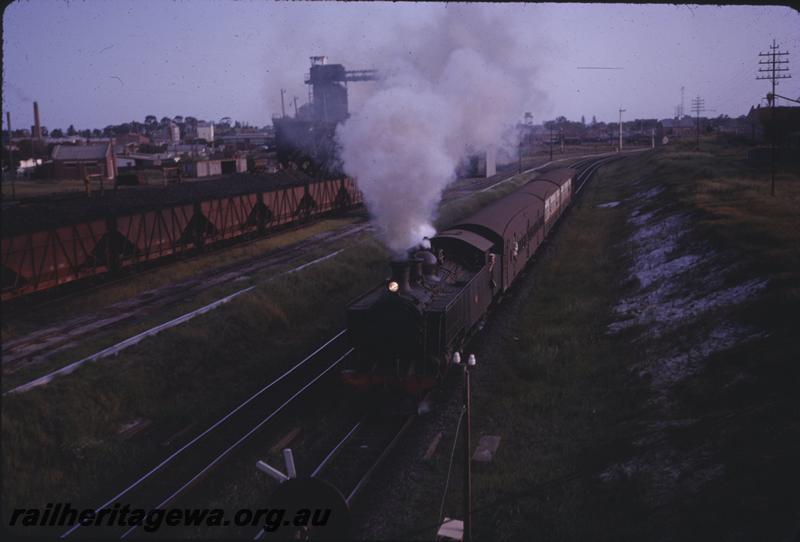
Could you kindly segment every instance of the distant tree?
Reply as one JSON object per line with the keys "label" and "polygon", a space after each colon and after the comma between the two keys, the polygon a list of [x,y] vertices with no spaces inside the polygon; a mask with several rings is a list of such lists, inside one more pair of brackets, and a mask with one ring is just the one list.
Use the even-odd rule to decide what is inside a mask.
{"label": "distant tree", "polygon": [[47,127],[43,126],[41,128],[41,135],[44,137],[48,137],[49,135],[49,131]]}
{"label": "distant tree", "polygon": [[131,127],[130,123],[122,123],[122,124],[114,126],[112,130],[113,135],[123,135],[131,133]]}
{"label": "distant tree", "polygon": [[50,133],[51,137],[56,138],[60,138],[64,137],[64,132],[60,129],[56,128]]}
{"label": "distant tree", "polygon": [[163,128],[163,126],[168,126],[171,121],[171,119],[170,118],[165,116],[160,120],[160,124]]}
{"label": "distant tree", "polygon": [[188,125],[196,125],[198,121],[195,117],[191,116],[186,116],[184,119],[184,123]]}
{"label": "distant tree", "polygon": [[77,135],[77,132],[75,128],[74,129],[74,125],[70,124],[66,132],[68,136],[73,137]]}
{"label": "distant tree", "polygon": [[99,129],[96,128],[92,130],[92,137],[97,138],[99,138],[103,136],[103,131],[102,131]]}
{"label": "distant tree", "polygon": [[158,123],[157,117],[153,115],[147,115],[145,118],[144,122],[146,126],[151,127],[157,125]]}
{"label": "distant tree", "polygon": [[178,124],[182,124],[184,121],[184,117],[180,115],[173,117],[173,121]]}
{"label": "distant tree", "polygon": [[92,134],[92,132],[90,129],[86,129],[85,130],[81,130],[77,133],[82,137],[87,138],[90,138]]}
{"label": "distant tree", "polygon": [[592,125],[598,124],[597,123],[596,116],[593,115],[592,118],[592,123],[591,121]]}
{"label": "distant tree", "polygon": [[584,116],[582,114],[581,119],[580,123],[584,126],[586,125],[586,121]]}

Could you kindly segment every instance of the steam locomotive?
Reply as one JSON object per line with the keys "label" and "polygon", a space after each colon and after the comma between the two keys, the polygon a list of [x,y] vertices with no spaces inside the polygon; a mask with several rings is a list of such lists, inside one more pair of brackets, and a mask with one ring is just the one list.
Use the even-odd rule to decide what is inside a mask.
{"label": "steam locomotive", "polygon": [[438,234],[410,251],[407,259],[391,261],[392,275],[386,283],[355,300],[347,309],[347,332],[355,353],[353,361],[342,373],[342,381],[360,391],[394,389],[412,395],[418,395],[437,385],[445,375],[454,353],[460,350],[475,331],[492,303],[511,286],[571,201],[576,173],[575,169],[559,169],[547,172],[456,225]]}

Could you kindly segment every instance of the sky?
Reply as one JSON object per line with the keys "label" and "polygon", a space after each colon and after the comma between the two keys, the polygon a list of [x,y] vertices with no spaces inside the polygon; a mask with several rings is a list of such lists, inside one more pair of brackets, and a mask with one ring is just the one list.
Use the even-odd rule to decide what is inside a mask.
{"label": "sky", "polygon": [[[183,115],[214,121],[226,116],[258,126],[271,125],[271,116],[280,113],[280,88],[287,89],[287,109],[296,95],[300,105],[308,99],[303,77],[308,72],[310,55],[322,55],[351,69],[373,68],[389,71],[401,61],[424,65],[437,51],[426,50],[424,38],[446,27],[454,43],[503,43],[503,63],[526,72],[524,112],[529,110],[537,123],[562,115],[568,118],[616,122],[621,107],[625,118],[672,118],[685,86],[685,110],[689,113],[692,97],[703,97],[709,116],[745,114],[771,90],[768,82],[756,80],[760,52],[767,52],[773,39],[788,53],[793,77],[780,83],[777,93],[794,98],[800,97],[800,41],[800,13],[784,6],[705,6],[652,4],[465,4],[288,2],[212,0],[171,1],[159,0],[72,1],[32,0],[8,4],[3,15],[3,111],[10,111],[13,129],[33,125],[32,101],[38,101],[43,125],[49,128],[97,128],[143,118]],[[374,91],[378,83],[350,83],[350,111],[357,111]],[[580,70],[585,66],[619,67],[619,70]],[[466,16],[479,10],[489,18]]]}

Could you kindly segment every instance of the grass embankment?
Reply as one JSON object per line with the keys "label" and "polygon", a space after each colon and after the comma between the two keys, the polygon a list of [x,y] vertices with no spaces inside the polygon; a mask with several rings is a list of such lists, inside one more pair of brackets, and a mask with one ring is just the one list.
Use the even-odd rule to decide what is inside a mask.
{"label": "grass embankment", "polygon": [[[473,482],[476,539],[526,539],[547,533],[568,536],[574,522],[578,498],[574,486],[559,494],[558,505],[552,497],[536,501],[536,491],[527,491],[539,484],[574,471],[573,461],[583,443],[611,437],[602,427],[609,425],[608,421],[633,408],[622,392],[624,377],[619,370],[626,360],[611,354],[612,346],[604,334],[604,320],[598,317],[615,301],[623,286],[615,284],[621,255],[608,250],[609,241],[625,234],[625,214],[616,209],[595,209],[594,203],[618,198],[625,185],[596,180],[584,196],[582,208],[574,207],[554,238],[544,247],[534,267],[492,315],[488,324],[471,346],[478,358],[479,366],[473,374],[473,447],[481,434],[500,435],[503,439],[494,464],[474,471]],[[420,488],[404,506],[404,510],[419,511],[416,525],[435,525],[453,436],[452,429],[446,430],[433,460],[423,467],[432,487]],[[459,444],[445,515],[461,518],[461,453]],[[408,525],[400,537],[429,538],[430,533]],[[619,165],[604,168],[610,179]]]}
{"label": "grass embankment", "polygon": [[[800,432],[797,390],[800,354],[793,317],[800,308],[800,225],[798,221],[800,178],[795,171],[778,176],[778,198],[769,197],[768,173],[751,168],[743,159],[746,149],[704,143],[702,153],[677,146],[603,167],[521,283],[517,285],[472,346],[480,363],[473,374],[473,447],[482,434],[502,436],[501,447],[492,465],[476,465],[473,472],[475,539],[606,540],[692,539],[787,539],[797,534]],[[656,186],[665,190],[642,210],[687,216],[692,228],[679,244],[694,250],[704,249],[729,267],[719,271],[724,288],[755,279],[768,279],[768,288],[739,303],[686,315],[686,322],[653,339],[641,325],[620,333],[607,333],[619,301],[643,288],[629,273],[632,260],[630,240],[638,228],[629,220],[636,196]],[[644,361],[659,362],[676,346],[697,339],[697,330],[722,324],[756,327],[755,337],[703,355],[704,342],[695,343],[691,352],[700,367],[661,390],[641,368]],[[422,467],[424,481],[402,504],[404,510],[419,510],[407,523],[430,526],[426,532],[393,527],[387,535],[429,538],[435,527],[452,438],[451,426],[431,463]],[[461,518],[460,450],[444,515]],[[671,294],[677,299],[705,295],[691,286],[700,279],[689,272],[674,284],[688,288]],[[622,201],[616,208],[597,208],[598,203]]]}
{"label": "grass embankment", "polygon": [[[239,402],[341,328],[347,303],[386,277],[386,252],[377,241],[368,239],[337,256],[301,272],[259,285],[256,290],[186,324],[148,339],[112,359],[86,365],[75,373],[58,379],[44,387],[26,393],[2,398],[3,464],[5,475],[2,496],[7,507],[40,506],[44,503],[62,500],[89,506],[97,504],[126,473],[139,472],[169,451],[160,444],[191,425],[191,435]],[[466,198],[442,210],[442,216],[456,221],[478,205],[509,192],[515,183],[507,183],[495,191],[480,194],[477,204]],[[150,422],[145,431],[127,440],[117,434],[122,426],[138,418]],[[240,250],[256,250],[257,242]],[[223,258],[227,253],[207,257]]]}
{"label": "grass embankment", "polygon": [[[3,397],[3,501],[8,506],[32,506],[56,499],[77,502],[98,491],[122,472],[136,472],[153,456],[165,453],[159,446],[164,439],[192,423],[199,428],[297,361],[298,354],[307,351],[341,327],[344,315],[341,309],[347,301],[383,277],[385,254],[375,242],[360,252],[345,253],[298,274],[283,277],[194,320],[191,325],[180,326],[126,351],[117,359],[88,365],[74,374],[57,379],[45,387],[19,395]],[[123,424],[137,418],[152,420],[147,436],[128,443],[115,435]]]}

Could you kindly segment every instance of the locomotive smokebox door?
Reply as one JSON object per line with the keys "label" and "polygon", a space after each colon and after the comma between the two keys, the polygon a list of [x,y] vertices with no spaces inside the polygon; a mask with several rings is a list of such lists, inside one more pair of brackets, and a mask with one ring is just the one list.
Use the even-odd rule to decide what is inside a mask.
{"label": "locomotive smokebox door", "polygon": [[[268,501],[269,512],[266,518],[262,518],[262,525],[267,532],[262,539],[283,540],[342,540],[347,538],[351,523],[351,516],[349,506],[339,490],[327,482],[318,478],[292,478],[280,484]],[[278,511],[284,511],[281,517]]]}

